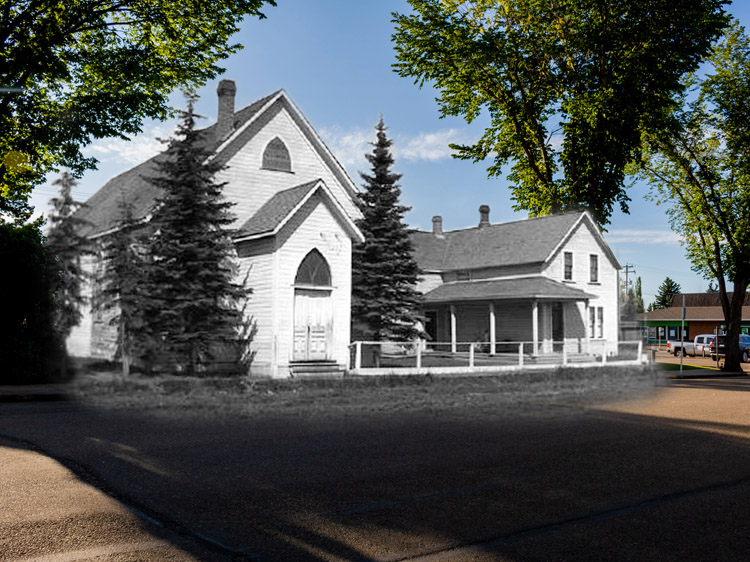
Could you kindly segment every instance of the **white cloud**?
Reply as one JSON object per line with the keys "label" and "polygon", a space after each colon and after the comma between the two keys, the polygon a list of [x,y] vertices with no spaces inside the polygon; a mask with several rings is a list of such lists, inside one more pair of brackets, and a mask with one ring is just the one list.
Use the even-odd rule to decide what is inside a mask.
{"label": "white cloud", "polygon": [[374,139],[374,132],[369,129],[359,128],[354,128],[345,130],[337,126],[327,128],[322,128],[318,131],[328,147],[336,157],[344,166],[365,169],[367,162],[363,154],[371,152],[371,146],[367,143]]}
{"label": "white cloud", "polygon": [[420,160],[435,161],[451,157],[452,151],[449,145],[452,143],[460,144],[469,142],[465,132],[454,128],[425,133],[423,132],[411,138],[401,136],[395,144],[395,155],[408,160]]}
{"label": "white cloud", "polygon": [[114,139],[113,138],[97,140],[85,149],[85,152],[101,161],[108,160],[119,163],[133,165],[142,163],[165,149],[165,145],[157,140],[160,138],[165,139],[170,137],[174,131],[174,124],[160,123],[145,127],[143,132],[137,135],[130,140]]}
{"label": "white cloud", "polygon": [[679,244],[682,238],[679,234],[669,230],[656,230],[618,229],[605,232],[605,239],[610,244],[621,244],[625,243],[642,244]]}
{"label": "white cloud", "polygon": [[[421,132],[414,135],[397,135],[393,137],[393,153],[396,160],[402,159],[413,161],[434,161],[450,158],[452,151],[448,145],[452,143],[465,143],[470,142],[468,135],[462,130],[453,128],[429,132]],[[364,155],[371,152],[372,148],[371,142],[375,140],[375,132],[373,128],[366,128],[356,127],[349,129],[334,126],[319,129],[319,133],[329,148],[342,164],[350,169],[368,170],[370,166]]]}

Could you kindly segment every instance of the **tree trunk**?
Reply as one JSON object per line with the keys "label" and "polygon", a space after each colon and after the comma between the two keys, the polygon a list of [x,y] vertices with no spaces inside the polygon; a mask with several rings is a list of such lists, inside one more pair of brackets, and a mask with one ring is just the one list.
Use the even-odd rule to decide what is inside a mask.
{"label": "tree trunk", "polygon": [[725,339],[725,360],[723,370],[729,372],[742,372],[741,359],[741,353],[739,347],[739,337],[741,329],[742,315],[742,307],[745,301],[748,284],[748,280],[741,278],[734,279],[734,287],[731,302],[729,301],[725,289],[722,297],[722,301],[727,329]]}

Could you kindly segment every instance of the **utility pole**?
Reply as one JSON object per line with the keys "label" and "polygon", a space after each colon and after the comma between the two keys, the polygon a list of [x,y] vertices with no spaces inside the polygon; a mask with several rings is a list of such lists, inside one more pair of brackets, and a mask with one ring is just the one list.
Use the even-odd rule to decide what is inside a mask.
{"label": "utility pole", "polygon": [[625,293],[627,294],[628,289],[629,285],[629,273],[631,273],[635,274],[636,272],[633,265],[631,264],[625,264],[624,268],[625,276]]}

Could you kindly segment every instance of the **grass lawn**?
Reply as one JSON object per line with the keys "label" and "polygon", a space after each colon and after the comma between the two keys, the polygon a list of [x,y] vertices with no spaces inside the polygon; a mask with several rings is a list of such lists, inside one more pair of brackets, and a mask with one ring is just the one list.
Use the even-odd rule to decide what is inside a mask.
{"label": "grass lawn", "polygon": [[[666,371],[679,371],[680,367],[679,363],[656,363],[657,368]],[[702,366],[683,364],[683,371],[692,370],[710,370],[715,371],[719,370],[716,367]]]}
{"label": "grass lawn", "polygon": [[568,367],[541,371],[455,376],[350,376],[336,379],[303,379],[205,378],[161,375],[153,377],[133,375],[126,379],[117,373],[105,371],[88,371],[78,376],[75,382],[76,392],[81,399],[100,407],[151,411],[167,415],[171,414],[252,416],[261,414],[288,415],[361,415],[367,413],[421,411],[433,413],[444,411],[498,411],[498,406],[507,407],[577,401],[599,401],[637,396],[649,391],[664,379],[664,373],[657,368],[604,366],[584,369]]}

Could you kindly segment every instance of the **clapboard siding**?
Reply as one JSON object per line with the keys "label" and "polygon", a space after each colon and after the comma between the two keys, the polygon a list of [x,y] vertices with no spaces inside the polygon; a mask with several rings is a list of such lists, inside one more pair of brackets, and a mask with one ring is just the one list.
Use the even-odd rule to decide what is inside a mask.
{"label": "clapboard siding", "polygon": [[[593,232],[587,222],[581,222],[571,234],[564,245],[548,263],[542,274],[557,281],[561,281],[596,297],[589,301],[588,306],[603,309],[603,337],[608,343],[610,351],[615,351],[619,336],[618,269],[602,246],[598,234]],[[564,281],[564,252],[573,252],[573,281]],[[598,255],[598,282],[592,283],[590,279],[590,255]],[[585,327],[588,327],[589,312],[585,304],[578,305],[579,317]],[[593,339],[599,340],[598,328]],[[581,325],[576,321],[576,328],[580,331]],[[565,317],[572,323],[572,318]]]}
{"label": "clapboard siding", "polygon": [[[235,226],[239,227],[276,193],[318,179],[323,179],[332,194],[350,216],[356,216],[357,212],[349,195],[286,111],[282,108],[269,122],[267,126],[257,132],[227,163],[227,168],[218,175],[218,180],[227,182],[224,192],[226,199],[235,203],[232,211],[236,217]],[[276,137],[280,138],[285,144],[290,154],[292,165],[292,172],[269,170],[261,168],[263,153],[268,143]]]}
{"label": "clapboard siding", "polygon": [[256,331],[250,348],[254,355],[250,368],[250,373],[254,375],[267,376],[272,376],[273,356],[273,278],[274,274],[272,250],[274,246],[273,239],[266,239],[259,241],[242,243],[237,247],[238,257],[238,279],[245,282],[246,286],[253,290],[246,303],[245,312],[246,321],[253,321]]}
{"label": "clapboard siding", "polygon": [[343,365],[347,364],[350,333],[351,282],[351,239],[324,198],[316,193],[284,228],[278,235],[276,303],[275,308],[277,313],[274,333],[279,335],[278,348],[279,375],[284,375],[292,357],[293,345],[294,311],[294,282],[300,264],[310,251],[317,249],[326,260],[331,270],[333,321],[332,359]]}

